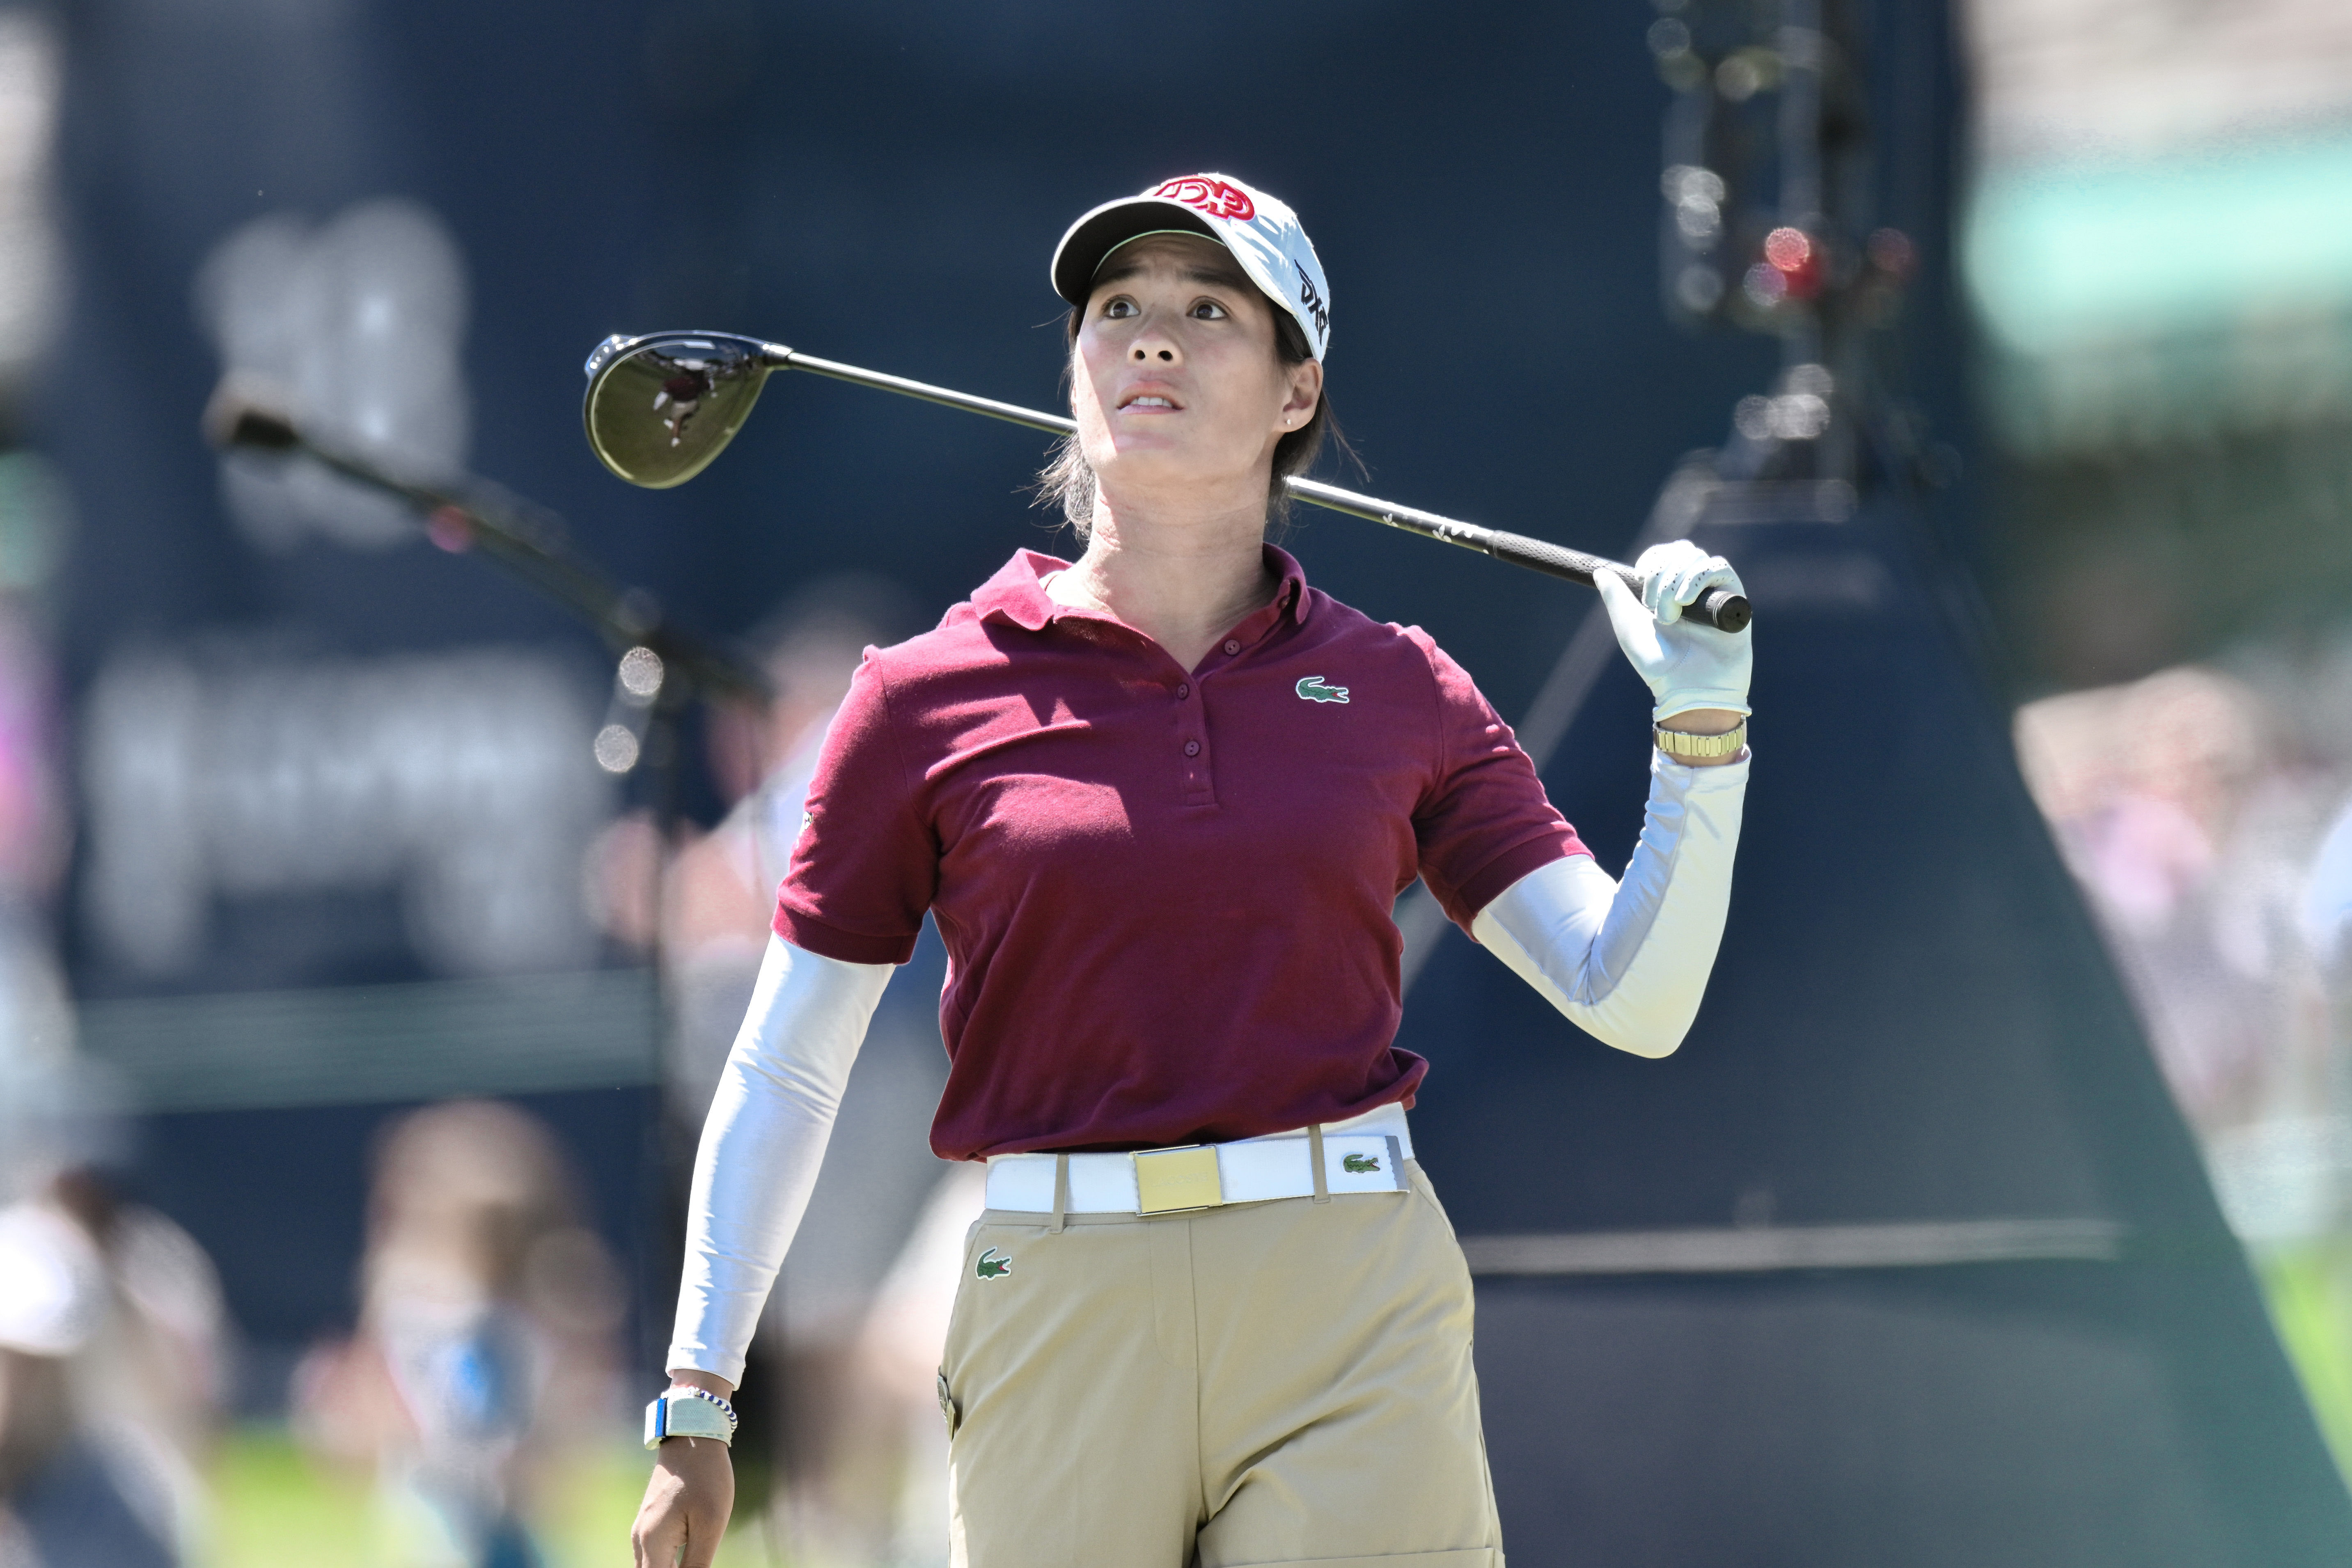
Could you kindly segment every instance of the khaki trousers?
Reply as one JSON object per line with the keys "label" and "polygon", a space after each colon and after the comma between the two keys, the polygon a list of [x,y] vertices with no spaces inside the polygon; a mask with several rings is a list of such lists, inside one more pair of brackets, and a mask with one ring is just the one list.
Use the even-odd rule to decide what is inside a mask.
{"label": "khaki trousers", "polygon": [[1473,1289],[1451,1226],[1420,1168],[1408,1161],[1410,1193],[1287,1199],[1169,1215],[1071,1215],[1057,1233],[1044,1215],[989,1210],[970,1232],[940,1376],[950,1426],[951,1536],[956,1568],[1213,1568],[1313,1563],[1323,1568],[1502,1568],[1503,1555],[1483,1441],[1472,1357]]}

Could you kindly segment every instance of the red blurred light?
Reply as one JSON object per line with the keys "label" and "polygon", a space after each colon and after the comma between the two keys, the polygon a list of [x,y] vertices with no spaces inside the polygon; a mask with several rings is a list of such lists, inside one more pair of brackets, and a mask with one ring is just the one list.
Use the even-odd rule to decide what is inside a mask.
{"label": "red blurred light", "polygon": [[474,529],[471,519],[460,509],[453,505],[446,505],[434,510],[426,519],[425,529],[429,541],[442,550],[454,553],[466,552],[474,542]]}
{"label": "red blurred light", "polygon": [[1800,227],[1782,226],[1769,232],[1763,247],[1767,267],[1784,281],[1787,298],[1808,300],[1816,296],[1823,286],[1826,258],[1822,247]]}

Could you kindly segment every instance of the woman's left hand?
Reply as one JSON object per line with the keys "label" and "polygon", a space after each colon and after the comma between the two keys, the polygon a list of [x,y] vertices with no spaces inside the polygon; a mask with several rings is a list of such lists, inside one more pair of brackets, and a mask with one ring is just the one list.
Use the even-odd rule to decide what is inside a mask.
{"label": "woman's left hand", "polygon": [[1750,711],[1748,698],[1751,669],[1750,630],[1728,633],[1682,619],[1682,608],[1717,587],[1744,592],[1738,575],[1724,559],[1708,554],[1688,541],[1675,541],[1646,549],[1633,564],[1644,584],[1639,599],[1612,574],[1594,578],[1622,651],[1651,689],[1654,700],[1654,719],[1659,722],[1696,710],[1727,710],[1742,715]]}

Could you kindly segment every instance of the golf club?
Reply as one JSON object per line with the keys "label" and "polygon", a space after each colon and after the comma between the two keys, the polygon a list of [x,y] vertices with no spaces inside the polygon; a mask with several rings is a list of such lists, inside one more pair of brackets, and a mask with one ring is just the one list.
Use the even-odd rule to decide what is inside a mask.
{"label": "golf club", "polygon": [[[797,369],[1062,435],[1075,429],[1072,419],[812,356],[778,344],[734,334],[701,331],[608,337],[588,358],[583,419],[589,442],[600,460],[618,477],[640,487],[665,489],[686,482],[709,465],[744,424],[771,371]],[[1516,565],[1590,585],[1597,573],[1610,573],[1639,595],[1643,579],[1629,566],[1530,537],[1471,524],[1295,476],[1285,481],[1291,496],[1322,507],[1485,553]],[[1747,597],[1717,588],[1683,609],[1685,618],[1733,633],[1745,628],[1752,618]]]}

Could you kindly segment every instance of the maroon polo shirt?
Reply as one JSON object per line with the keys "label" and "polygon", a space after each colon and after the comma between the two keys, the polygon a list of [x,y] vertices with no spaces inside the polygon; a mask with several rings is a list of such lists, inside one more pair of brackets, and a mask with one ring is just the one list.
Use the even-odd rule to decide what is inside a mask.
{"label": "maroon polo shirt", "polygon": [[929,634],[866,654],[825,740],[774,918],[777,933],[805,951],[856,963],[905,963],[929,910],[950,955],[940,1019],[951,1068],[932,1131],[934,1152],[953,1160],[1033,1150],[1126,1149],[1228,1140],[1340,1120],[1412,1097],[1427,1063],[1391,1044],[1402,1012],[1396,897],[1421,875],[1460,925],[1528,872],[1585,847],[1547,799],[1529,761],[1467,675],[1419,629],[1378,623],[1307,584],[1294,559],[1267,546],[1281,588],[1188,672],[1155,642],[1107,615],[1056,605],[1040,580],[1067,563],[1024,550]]}

